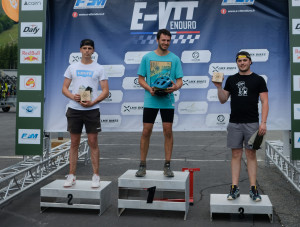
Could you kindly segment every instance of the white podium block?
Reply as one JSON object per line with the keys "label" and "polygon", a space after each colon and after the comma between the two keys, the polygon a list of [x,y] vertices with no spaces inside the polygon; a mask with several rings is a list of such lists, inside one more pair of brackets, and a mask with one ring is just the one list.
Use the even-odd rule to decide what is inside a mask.
{"label": "white podium block", "polygon": [[242,195],[238,198],[234,200],[227,200],[227,194],[211,194],[210,197],[210,209],[211,221],[212,219],[212,214],[215,213],[224,213],[247,214],[266,214],[269,216],[271,224],[273,221],[273,208],[268,196],[266,195],[261,195],[262,199],[261,201],[257,202],[253,201],[248,194]]}
{"label": "white podium block", "polygon": [[[184,172],[174,171],[174,177],[166,177],[163,175],[163,171],[153,171],[147,170],[147,173],[145,177],[136,177],[135,174],[137,170],[128,170],[122,175],[118,178],[118,211],[119,217],[126,208],[137,209],[162,210],[179,211],[185,211],[184,221],[186,219],[189,207],[189,172]],[[147,199],[149,193],[147,189],[152,187],[156,187],[154,196],[153,201],[147,203]]]}
{"label": "white podium block", "polygon": [[91,188],[91,181],[76,180],[76,184],[71,187],[64,188],[63,185],[65,180],[56,180],[45,186],[40,189],[40,205],[41,209],[44,207],[69,208],[92,209],[99,210],[99,216],[103,213],[111,203],[111,181],[100,181],[100,188]]}

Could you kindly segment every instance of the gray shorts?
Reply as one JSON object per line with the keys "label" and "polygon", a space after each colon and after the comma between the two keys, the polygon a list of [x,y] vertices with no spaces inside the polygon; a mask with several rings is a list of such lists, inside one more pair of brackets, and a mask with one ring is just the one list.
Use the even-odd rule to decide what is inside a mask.
{"label": "gray shorts", "polygon": [[246,149],[251,149],[248,144],[248,142],[251,136],[257,131],[259,127],[259,123],[258,122],[254,123],[231,123],[229,122],[227,129],[228,134],[227,137],[227,147],[233,149],[238,149],[243,148],[243,142]]}

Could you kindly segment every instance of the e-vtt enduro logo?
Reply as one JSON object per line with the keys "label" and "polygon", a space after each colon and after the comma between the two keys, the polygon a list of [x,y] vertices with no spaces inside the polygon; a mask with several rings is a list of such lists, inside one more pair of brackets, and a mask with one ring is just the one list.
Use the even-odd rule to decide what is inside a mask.
{"label": "e-vtt enduro logo", "polygon": [[[158,2],[158,12],[155,12],[148,10],[148,2],[135,2],[132,17],[131,25],[130,30],[132,31],[131,34],[136,36],[136,44],[151,44],[155,43],[157,31],[145,31],[143,26],[147,23],[158,23],[158,29],[166,28],[171,31],[173,44],[191,44],[200,38],[200,32],[197,27],[197,21],[194,17],[194,12],[197,7],[198,9],[199,1],[172,1],[168,2]],[[151,9],[155,8],[151,4]]]}

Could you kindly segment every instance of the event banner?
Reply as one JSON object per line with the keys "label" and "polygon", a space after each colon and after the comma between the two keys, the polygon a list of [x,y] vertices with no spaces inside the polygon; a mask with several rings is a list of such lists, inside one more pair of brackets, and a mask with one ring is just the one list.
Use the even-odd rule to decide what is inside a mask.
{"label": "event banner", "polygon": [[[230,114],[230,100],[223,105],[218,101],[217,90],[211,80],[213,73],[218,72],[224,73],[224,80],[239,71],[235,62],[235,54],[241,50],[247,50],[251,55],[252,61],[251,70],[264,78],[267,83],[269,94],[269,104],[270,108],[267,126],[269,130],[289,130],[291,118],[290,77],[289,65],[288,0],[218,0],[210,1],[206,0],[194,1],[118,0],[53,0],[48,2],[47,15],[47,32],[45,89],[44,130],[50,132],[61,132],[66,131],[66,119],[65,114],[69,100],[62,93],[62,86],[64,79],[64,73],[69,65],[80,61],[81,57],[79,44],[82,39],[88,38],[95,40],[95,52],[92,58],[103,66],[109,78],[110,93],[108,98],[100,104],[102,131],[141,131],[144,95],[144,89],[139,85],[137,71],[142,58],[147,53],[157,49],[156,34],[159,29],[165,28],[171,31],[172,38],[169,50],[180,57],[184,75],[182,88],[175,92],[175,115],[173,127],[175,131],[197,131],[226,130]],[[161,120],[159,114],[155,123],[154,130],[161,130]]]}

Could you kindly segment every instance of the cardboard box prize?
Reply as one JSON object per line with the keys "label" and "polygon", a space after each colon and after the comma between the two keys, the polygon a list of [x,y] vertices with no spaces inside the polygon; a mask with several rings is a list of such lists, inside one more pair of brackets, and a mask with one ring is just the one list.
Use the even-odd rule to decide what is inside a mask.
{"label": "cardboard box prize", "polygon": [[218,72],[213,72],[212,81],[213,82],[218,82],[222,83],[224,77],[224,73]]}

